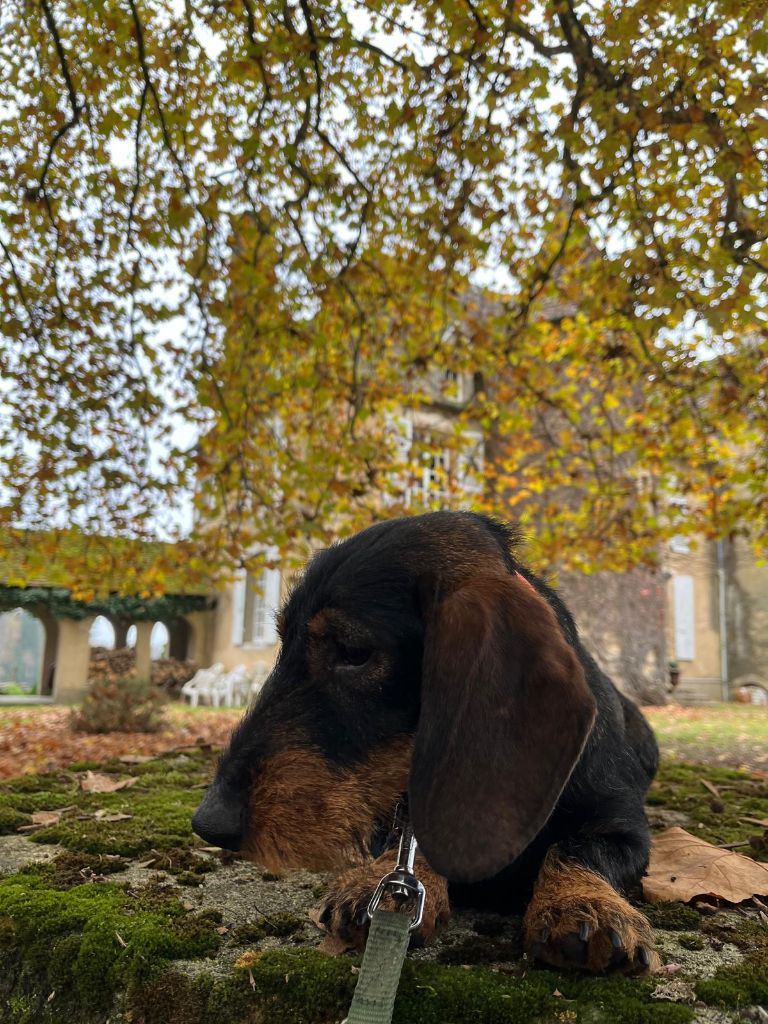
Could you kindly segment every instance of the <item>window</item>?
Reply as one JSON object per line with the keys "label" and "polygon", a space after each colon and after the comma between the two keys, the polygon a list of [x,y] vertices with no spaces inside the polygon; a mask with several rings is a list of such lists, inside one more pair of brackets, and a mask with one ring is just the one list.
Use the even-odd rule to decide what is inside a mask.
{"label": "window", "polygon": [[462,433],[460,447],[446,444],[449,425],[443,430],[438,426],[416,426],[410,414],[399,415],[389,414],[387,418],[387,428],[394,441],[394,453],[398,466],[397,474],[392,473],[398,494],[406,508],[415,505],[434,509],[445,508],[468,503],[476,495],[481,495],[483,490],[484,440],[482,432],[468,429]]}
{"label": "window", "polygon": [[443,375],[442,387],[441,390],[444,398],[453,403],[459,405],[464,403],[465,399],[465,386],[464,375],[452,370],[446,370]]}
{"label": "window", "polygon": [[275,618],[280,599],[281,575],[279,569],[264,569],[254,574],[242,572],[238,575],[233,588],[232,633],[233,645],[247,647],[268,647],[277,642]]}
{"label": "window", "polygon": [[673,553],[686,555],[691,553],[690,543],[687,537],[683,535],[676,535],[669,540],[669,548]]}

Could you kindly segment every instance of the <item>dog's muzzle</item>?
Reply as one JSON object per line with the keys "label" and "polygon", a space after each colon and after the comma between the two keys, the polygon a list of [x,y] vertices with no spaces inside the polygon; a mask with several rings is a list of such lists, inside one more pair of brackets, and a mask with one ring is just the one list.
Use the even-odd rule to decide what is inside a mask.
{"label": "dog's muzzle", "polygon": [[210,787],[192,818],[192,826],[195,833],[212,846],[216,846],[233,851],[239,850],[245,829],[245,804],[240,800],[230,797],[215,784]]}

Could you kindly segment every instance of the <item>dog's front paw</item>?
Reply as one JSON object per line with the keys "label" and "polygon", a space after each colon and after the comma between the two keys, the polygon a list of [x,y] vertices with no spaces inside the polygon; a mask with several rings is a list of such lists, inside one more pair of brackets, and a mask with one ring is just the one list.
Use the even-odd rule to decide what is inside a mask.
{"label": "dog's front paw", "polygon": [[[394,869],[394,854],[390,852],[361,867],[351,869],[336,879],[322,903],[310,913],[310,918],[328,937],[324,946],[328,952],[341,952],[347,950],[363,951],[369,928],[367,908],[382,877]],[[432,871],[421,856],[416,857],[415,874],[425,887],[425,901],[422,922],[411,938],[411,945],[422,945],[430,941],[438,928],[448,920],[450,913],[446,880]],[[383,909],[395,909],[386,894],[381,904]]]}
{"label": "dog's front paw", "polygon": [[552,862],[543,868],[536,885],[533,897],[524,917],[526,949],[529,955],[536,959],[557,967],[578,968],[594,972],[615,971],[637,974],[651,972],[659,966],[660,961],[655,951],[651,926],[645,916],[627,902],[605,879],[580,865],[567,862]]}

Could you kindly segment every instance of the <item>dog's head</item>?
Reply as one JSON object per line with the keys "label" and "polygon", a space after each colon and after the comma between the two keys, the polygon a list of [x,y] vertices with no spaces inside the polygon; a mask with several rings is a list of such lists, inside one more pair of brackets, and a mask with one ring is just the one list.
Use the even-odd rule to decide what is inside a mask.
{"label": "dog's head", "polygon": [[574,627],[562,607],[556,612],[536,588],[516,571],[507,530],[492,521],[470,513],[438,513],[382,523],[315,556],[278,617],[282,648],[269,680],[233,735],[214,781],[194,817],[194,829],[209,842],[236,849],[266,867],[327,869],[365,860],[387,834],[397,802],[406,793],[417,840],[432,868],[454,881],[488,878],[513,861],[543,827],[571,773],[592,726],[596,707],[567,634]]}

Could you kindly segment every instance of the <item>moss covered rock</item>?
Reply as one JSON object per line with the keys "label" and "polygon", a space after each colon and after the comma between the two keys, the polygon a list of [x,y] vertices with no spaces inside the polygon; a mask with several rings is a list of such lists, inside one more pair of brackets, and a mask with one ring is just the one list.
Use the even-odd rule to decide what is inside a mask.
{"label": "moss covered rock", "polygon": [[[0,812],[12,832],[37,810],[64,810],[59,824],[11,841],[54,858],[0,880],[0,1022],[11,1024],[108,1024],[321,1024],[340,1021],[347,1011],[357,977],[358,959],[328,957],[315,949],[320,937],[307,922],[306,913],[322,891],[325,879],[304,873],[282,877],[202,852],[189,820],[214,766],[214,753],[190,750],[135,765],[114,760],[89,769],[137,779],[129,788],[103,795],[82,792],[80,770],[27,777],[0,784]],[[501,1024],[567,1022],[634,1024],[725,1020],[742,1007],[764,1001],[768,931],[755,913],[703,916],[682,903],[643,907],[658,930],[664,952],[677,965],[681,991],[694,992],[702,1007],[674,1000],[656,979],[596,978],[538,968],[523,957],[520,919],[459,911],[435,947],[414,951],[406,962],[396,1008],[395,1024]],[[664,768],[651,797],[656,807],[683,808],[706,838],[744,842],[750,827],[739,818],[760,815],[761,785],[738,771],[706,769],[705,776],[721,790],[723,811],[712,811],[700,768],[677,764]]]}

